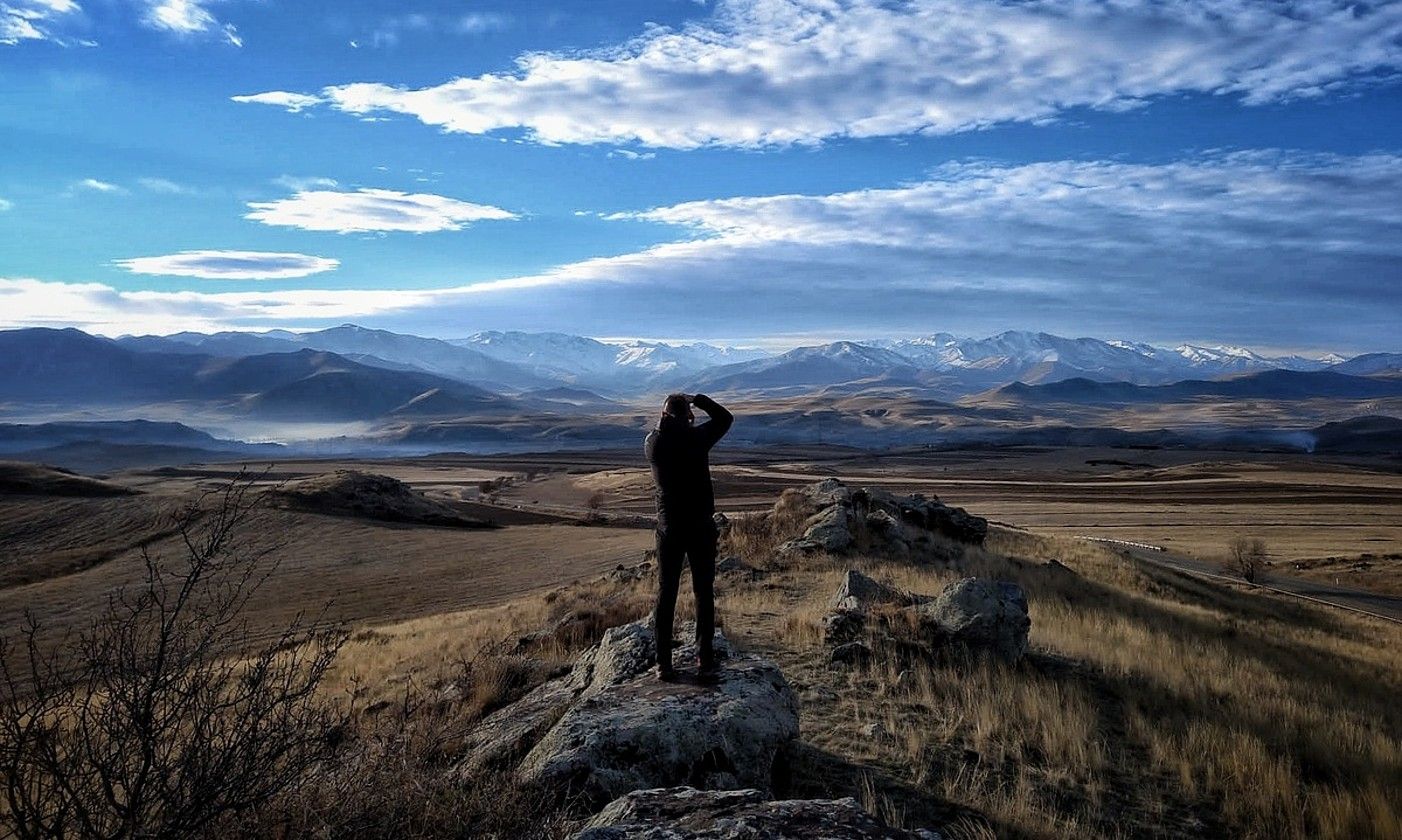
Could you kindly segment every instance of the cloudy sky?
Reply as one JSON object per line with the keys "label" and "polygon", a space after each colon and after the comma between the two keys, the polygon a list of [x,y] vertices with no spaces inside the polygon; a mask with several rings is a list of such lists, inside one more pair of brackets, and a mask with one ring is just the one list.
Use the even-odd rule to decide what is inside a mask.
{"label": "cloudy sky", "polygon": [[1162,342],[1232,343],[1273,350],[1402,351],[1402,3],[1365,0],[610,0],[456,0],[0,0],[0,327],[68,324],[107,334],[225,329],[310,328],[348,322],[450,338],[489,328],[786,345],[827,338],[901,337],[943,331],[980,336],[1011,328]]}

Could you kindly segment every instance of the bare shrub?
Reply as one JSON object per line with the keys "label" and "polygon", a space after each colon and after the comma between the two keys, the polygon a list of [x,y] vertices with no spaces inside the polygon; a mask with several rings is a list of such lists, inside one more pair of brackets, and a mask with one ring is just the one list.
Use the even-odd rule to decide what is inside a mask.
{"label": "bare shrub", "polygon": [[336,762],[274,798],[267,807],[228,824],[228,836],[284,838],[323,837],[352,837],[367,840],[416,840],[420,838],[564,838],[572,824],[557,797],[519,784],[506,774],[464,780],[452,771],[456,734],[465,732],[481,711],[474,703],[446,703],[435,700],[434,692],[407,685],[398,706],[372,714],[364,708],[354,712]]}
{"label": "bare shrub", "polygon": [[1228,555],[1225,565],[1227,572],[1254,584],[1266,565],[1267,549],[1263,539],[1240,536],[1231,540],[1228,545]]}
{"label": "bare shrub", "polygon": [[595,525],[602,524],[606,521],[602,509],[607,500],[607,494],[602,491],[595,491],[588,498],[586,502],[586,511],[582,521],[585,525]]}
{"label": "bare shrub", "polygon": [[91,625],[48,649],[39,642],[39,624],[31,615],[17,643],[0,639],[0,771],[6,806],[0,822],[18,838],[192,836],[234,813],[249,811],[298,781],[329,752],[340,718],[316,698],[317,688],[345,640],[344,632],[297,618],[278,633],[255,635],[241,613],[276,565],[267,561],[274,545],[255,527],[262,497],[253,490],[254,480],[243,476],[201,497],[179,513],[174,527],[183,544],[183,557],[169,563],[143,549],[144,575],[137,584],[117,590]]}

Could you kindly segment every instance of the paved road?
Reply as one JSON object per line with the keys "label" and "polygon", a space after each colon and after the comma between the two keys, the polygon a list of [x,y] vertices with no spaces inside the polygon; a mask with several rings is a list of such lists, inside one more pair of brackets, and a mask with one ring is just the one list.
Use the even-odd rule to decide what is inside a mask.
{"label": "paved road", "polygon": [[[1266,574],[1257,581],[1264,588],[1364,613],[1402,623],[1402,597],[1393,596],[1303,579]],[[1220,566],[1209,562],[1174,555],[1170,553],[1144,549],[1121,544],[1116,546],[1138,559],[1189,573],[1240,583],[1239,579],[1222,575]]]}

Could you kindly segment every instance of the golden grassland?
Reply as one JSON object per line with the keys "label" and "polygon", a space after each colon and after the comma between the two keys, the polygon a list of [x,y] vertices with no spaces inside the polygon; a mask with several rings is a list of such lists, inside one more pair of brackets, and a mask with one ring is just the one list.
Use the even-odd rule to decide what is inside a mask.
{"label": "golden grassland", "polygon": [[[1169,836],[1316,837],[1402,837],[1402,716],[1398,626],[1140,566],[1096,545],[997,528],[983,549],[966,548],[956,562],[925,565],[876,557],[808,559],[795,568],[774,566],[772,547],[796,525],[781,506],[774,518],[737,521],[725,546],[760,571],[727,577],[721,582],[721,622],[734,643],[773,656],[803,696],[802,745],[793,758],[786,794],[800,796],[854,795],[895,824],[944,824],[955,837]],[[411,709],[404,699],[467,683],[465,703],[440,704],[436,727],[459,732],[561,667],[608,626],[646,614],[652,582],[600,579],[488,609],[459,612],[361,632],[344,651],[329,690],[355,696],[361,709]],[[974,573],[1018,581],[1028,593],[1032,622],[1030,654],[1016,666],[961,656],[936,657],[908,668],[888,656],[853,671],[830,668],[817,625],[844,569],[854,567],[915,593],[933,593],[956,578]],[[517,638],[566,619],[564,632],[522,652]],[[883,622],[896,635],[915,631],[894,611]],[[1054,557],[1070,571],[1046,565]]]}
{"label": "golden grassland", "polygon": [[[783,500],[768,516],[736,515],[722,547],[756,571],[725,574],[718,583],[720,623],[734,644],[775,658],[802,697],[802,732],[779,793],[788,796],[853,796],[897,825],[942,825],[952,837],[1402,837],[1402,626],[1139,564],[1110,548],[1072,538],[1085,521],[1111,522],[1114,536],[1153,540],[1154,526],[1209,553],[1249,522],[1261,523],[1276,560],[1369,550],[1373,538],[1395,546],[1397,476],[1350,468],[1311,472],[1290,463],[1129,466],[1104,475],[1078,454],[973,461],[947,470],[881,463],[844,466],[901,490],[937,488],[947,501],[1036,531],[996,526],[982,549],[943,544],[928,556],[898,560],[870,551],[859,533],[858,556],[778,563],[773,548],[800,528],[803,510]],[[562,670],[607,628],[647,614],[655,578],[593,577],[617,563],[641,559],[650,531],[541,522],[482,531],[411,527],[277,510],[271,525],[286,541],[276,583],[255,606],[260,621],[276,622],[304,606],[336,601],[334,615],[356,626],[321,691],[351,711],[341,767],[287,794],[256,828],[259,836],[474,837],[563,837],[570,822],[501,779],[450,782],[455,751],[474,723]],[[933,594],[958,577],[977,575],[1017,581],[1027,592],[1032,619],[1031,650],[1017,666],[951,654],[911,662],[876,644],[873,662],[855,669],[831,668],[819,625],[843,571],[854,567],[911,592]],[[179,489],[151,475],[148,497],[40,500],[11,505],[0,546],[51,565],[0,567],[0,616],[16,619],[27,606],[59,620],[76,616],[130,576],[136,546],[166,546],[165,516]],[[571,506],[597,492],[607,493],[606,513],[648,504],[633,472],[525,476],[502,496],[512,504]],[[718,468],[718,491],[752,509],[770,506],[779,488],[817,477],[799,464]],[[451,499],[465,489],[435,464],[414,464],[433,491]],[[897,638],[914,640],[915,628],[894,608],[870,623]],[[690,615],[689,590],[683,589],[678,621]],[[60,526],[76,516],[88,523],[83,533]]]}

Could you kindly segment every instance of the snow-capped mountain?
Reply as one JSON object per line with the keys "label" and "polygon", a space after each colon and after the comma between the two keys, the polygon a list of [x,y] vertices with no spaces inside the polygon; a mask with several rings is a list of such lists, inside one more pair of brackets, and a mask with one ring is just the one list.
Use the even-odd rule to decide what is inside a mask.
{"label": "snow-capped mountain", "polygon": [[890,342],[885,346],[909,358],[918,366],[954,373],[971,384],[985,384],[1000,381],[1046,381],[1074,376],[1086,376],[1103,380],[1154,381],[1172,375],[1175,365],[1166,361],[1157,347],[1129,342],[1081,338],[1069,339],[1042,332],[1010,331],[984,339],[958,338],[948,334],[938,334],[925,338]]}
{"label": "snow-capped mountain", "polygon": [[613,341],[552,332],[488,331],[446,341],[347,325],[315,332],[197,333],[122,338],[118,342],[135,350],[184,353],[194,352],[233,357],[262,353],[284,353],[306,348],[333,352],[364,364],[401,370],[419,370],[508,393],[563,386],[593,390],[616,397],[668,390],[797,390],[880,380],[884,384],[931,390],[946,398],[1016,383],[1041,384],[1075,378],[1151,386],[1190,380],[1211,380],[1277,369],[1308,372],[1338,367],[1339,372],[1371,372],[1395,369],[1395,362],[1386,355],[1344,362],[1340,356],[1272,356],[1241,347],[1185,344],[1170,348],[1135,341],[1063,337],[1043,332],[1009,331],[985,338],[960,337],[947,333],[895,340],[843,341],[800,347],[781,354],[701,343],[677,344],[641,340]]}
{"label": "snow-capped mountain", "polygon": [[[1171,349],[1138,342],[1084,338],[1066,338],[1042,332],[1010,331],[984,339],[962,338],[944,332],[912,339],[841,342],[797,349],[773,358],[713,369],[696,378],[695,386],[766,390],[798,386],[831,385],[862,379],[897,379],[938,386],[946,392],[970,392],[1017,382],[1036,384],[1078,378],[1104,382],[1125,382],[1141,385],[1161,385],[1188,379],[1209,379],[1275,369],[1314,371],[1329,367],[1331,358],[1269,357],[1241,348],[1186,345]],[[882,351],[885,355],[862,351]]]}
{"label": "snow-capped mountain", "polygon": [[450,341],[454,345],[470,348],[496,359],[521,366],[537,374],[570,383],[616,389],[680,379],[713,366],[754,359],[769,355],[762,351],[718,346],[701,343],[674,345],[657,342],[635,341],[608,342],[568,334],[488,331]]}
{"label": "snow-capped mountain", "polygon": [[711,368],[701,373],[688,384],[688,390],[778,390],[802,387],[819,387],[855,381],[881,378],[914,381],[921,368],[909,358],[891,349],[848,341],[841,341],[814,347],[801,347],[776,356]]}
{"label": "snow-capped mountain", "polygon": [[1193,369],[1209,371],[1214,375],[1248,372],[1271,369],[1283,369],[1305,371],[1321,370],[1344,359],[1334,353],[1317,359],[1292,355],[1275,357],[1262,355],[1248,349],[1234,346],[1201,346],[1185,344],[1174,348],[1174,352],[1183,358]]}

